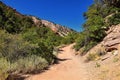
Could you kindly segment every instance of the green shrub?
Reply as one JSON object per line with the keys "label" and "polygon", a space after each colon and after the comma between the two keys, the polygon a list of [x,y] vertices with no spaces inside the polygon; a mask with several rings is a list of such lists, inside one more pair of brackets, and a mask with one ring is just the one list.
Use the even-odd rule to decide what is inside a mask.
{"label": "green shrub", "polygon": [[98,54],[92,54],[90,53],[87,57],[87,61],[93,61],[99,58]]}
{"label": "green shrub", "polygon": [[27,30],[27,31],[22,34],[23,39],[24,39],[30,42],[31,43],[37,44],[38,47],[33,49],[32,50],[32,54],[38,55],[42,57],[43,58],[45,58],[48,62],[50,64],[54,61],[55,55],[53,55],[53,49],[56,45],[57,46],[61,44],[61,41],[59,41],[63,38],[57,35],[52,31],[48,28],[44,27],[40,27],[42,28],[31,28]]}
{"label": "green shrub", "polygon": [[79,33],[79,35],[76,40],[75,43],[76,41],[76,45],[74,47],[76,51],[77,51],[85,45],[85,37],[84,33]]}
{"label": "green shrub", "polygon": [[8,76],[9,74],[7,72],[9,69],[10,63],[4,58],[0,58],[0,80],[5,80]]}
{"label": "green shrub", "polygon": [[51,46],[47,47],[44,43],[40,42],[38,44],[39,47],[35,49],[34,49],[32,54],[36,54],[36,55],[40,56],[48,61],[49,65],[50,64],[54,61],[55,56],[53,54],[53,47],[52,46],[50,47]]}
{"label": "green shrub", "polygon": [[7,32],[12,33],[20,33],[26,30],[27,29],[32,27],[33,26],[34,26],[33,22],[31,18],[26,16],[26,17],[22,15],[20,15],[18,14],[17,16],[14,9],[12,9],[1,2],[0,3],[0,21],[1,25],[0,23],[0,28],[5,29]]}
{"label": "green shrub", "polygon": [[23,58],[20,58],[13,63],[11,63],[8,61],[6,61],[8,60],[4,58],[0,58],[0,80],[5,80],[8,76],[9,75],[14,72],[14,74],[23,73],[28,73],[40,71],[48,67],[48,62],[44,59],[39,56],[33,55]]}
{"label": "green shrub", "polygon": [[98,43],[94,41],[89,42],[86,46],[85,44],[84,52],[87,52],[88,51]]}
{"label": "green shrub", "polygon": [[[45,42],[41,42],[33,43],[25,40],[20,36],[22,35],[14,35],[4,32],[6,31],[0,30],[0,38],[1,36],[0,43],[0,58],[4,59],[5,61],[1,62],[3,65],[3,62],[6,64],[4,65],[8,65],[8,70],[4,71],[7,72],[11,72],[9,73],[18,72],[16,73],[22,72],[26,73],[27,72],[31,72],[35,70],[41,70],[43,69],[53,62],[55,57],[52,53],[53,52],[53,48],[48,47],[43,43]],[[0,65],[1,68],[3,66],[1,65]],[[9,62],[9,66],[8,64]],[[5,70],[4,68],[3,70]]]}
{"label": "green shrub", "polygon": [[46,68],[47,66],[48,68],[48,62],[44,59],[39,56],[33,55],[23,58],[18,59],[17,61],[11,64],[11,70],[9,71],[13,71],[17,73],[23,72],[21,73],[28,73],[42,70]]}
{"label": "green shrub", "polygon": [[5,57],[8,61],[13,62],[15,61],[19,58],[24,56],[25,57],[31,54],[32,50],[33,49],[38,47],[38,46],[34,44],[30,44],[29,42],[24,41],[20,35],[13,35],[3,32],[5,31],[0,31],[0,38],[1,36],[0,43],[0,57]]}
{"label": "green shrub", "polygon": [[96,66],[95,67],[97,68],[101,66],[100,63],[96,62]]}
{"label": "green shrub", "polygon": [[64,44],[69,44],[74,43],[77,38],[79,34],[76,32],[72,32],[70,33],[61,40],[61,43]]}
{"label": "green shrub", "polygon": [[120,59],[117,57],[116,56],[113,60],[114,63],[119,61]]}
{"label": "green shrub", "polygon": [[115,14],[111,17],[108,19],[108,23],[111,27],[111,25],[116,25],[120,23],[120,13],[117,13]]}

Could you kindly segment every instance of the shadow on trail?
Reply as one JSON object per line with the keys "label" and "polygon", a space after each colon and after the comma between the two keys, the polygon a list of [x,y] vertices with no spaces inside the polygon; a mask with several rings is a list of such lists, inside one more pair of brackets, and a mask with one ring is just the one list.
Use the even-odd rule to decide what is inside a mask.
{"label": "shadow on trail", "polygon": [[72,60],[70,58],[60,59],[61,58],[56,58],[55,62],[54,63],[54,64],[58,64],[63,61]]}
{"label": "shadow on trail", "polygon": [[57,51],[62,52],[65,50],[60,49]]}
{"label": "shadow on trail", "polygon": [[[30,75],[34,75],[42,73],[46,71],[48,71],[50,66],[48,67],[47,67],[42,70],[35,70],[29,73],[27,73],[20,75],[17,74],[13,75],[9,75],[7,79],[5,80],[24,80],[29,77],[31,76]],[[29,75],[29,76],[21,76],[23,75]]]}
{"label": "shadow on trail", "polygon": [[9,75],[7,79],[5,80],[24,80],[28,77],[23,77],[20,75]]}
{"label": "shadow on trail", "polygon": [[[16,75],[9,75],[7,79],[5,80],[24,80],[30,76],[26,76]],[[50,65],[49,67],[44,68],[44,70],[35,70],[32,72],[26,74],[33,75],[38,74],[48,71],[50,69]],[[69,58],[63,59],[57,58],[56,57],[53,65],[56,64],[60,64],[60,62],[67,61],[68,60],[72,60]]]}

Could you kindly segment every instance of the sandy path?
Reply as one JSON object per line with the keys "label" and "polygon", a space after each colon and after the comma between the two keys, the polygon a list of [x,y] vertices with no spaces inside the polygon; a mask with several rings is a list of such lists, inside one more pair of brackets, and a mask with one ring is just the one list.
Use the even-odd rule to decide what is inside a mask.
{"label": "sandy path", "polygon": [[67,46],[61,49],[64,50],[58,55],[58,59],[59,58],[62,60],[58,63],[60,64],[56,64],[50,67],[49,70],[46,71],[40,74],[34,75],[28,78],[27,80],[89,80],[88,77],[88,72],[85,70],[87,70],[85,65],[86,64],[82,62],[78,57],[74,55],[75,52],[72,48],[73,45],[68,45],[70,46]]}

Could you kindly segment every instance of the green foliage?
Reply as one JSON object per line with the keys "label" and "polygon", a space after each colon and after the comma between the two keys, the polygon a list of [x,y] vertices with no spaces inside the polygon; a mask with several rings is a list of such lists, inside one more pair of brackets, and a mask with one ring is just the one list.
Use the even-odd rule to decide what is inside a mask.
{"label": "green foliage", "polygon": [[104,20],[102,15],[104,14],[102,14],[98,11],[102,9],[100,9],[101,7],[100,6],[102,5],[98,4],[100,5],[96,4],[98,5],[94,4],[89,8],[88,12],[84,13],[87,15],[85,15],[87,20],[85,24],[84,25],[85,31],[84,32],[85,38],[84,36],[85,40],[84,38],[85,42],[84,41],[85,51],[87,51],[93,47],[95,44],[96,46],[96,43],[101,41],[106,34],[105,35],[104,22],[103,23]]}
{"label": "green foliage", "polygon": [[87,61],[91,61],[96,60],[99,56],[100,55],[94,54],[89,54],[87,57]]}
{"label": "green foliage", "polygon": [[76,45],[74,47],[76,51],[77,51],[84,46],[85,42],[85,37],[84,33],[79,33],[79,35],[77,39],[76,40]]}
{"label": "green foliage", "polygon": [[[13,72],[20,73],[20,72],[25,73],[34,71],[39,70],[41,70],[48,66],[48,65],[50,62],[49,58],[50,59],[53,60],[52,51],[50,54],[49,48],[48,50],[46,46],[45,49],[44,48],[44,45],[39,45],[31,43],[28,42],[23,39],[22,38],[20,35],[13,35],[9,34],[2,30],[0,30],[0,38],[1,36],[0,43],[0,64],[1,62],[0,67],[0,76],[4,77],[5,78],[6,78],[8,74]],[[44,49],[44,54],[42,53],[41,55],[40,51],[42,52],[43,50],[41,49]],[[39,52],[35,52],[35,50],[39,50]],[[45,50],[46,48],[46,52]]]}
{"label": "green foliage", "polygon": [[[53,53],[54,48],[59,45],[63,43],[60,41],[64,39],[64,38],[55,33],[45,25],[39,24],[39,27],[37,27],[31,18],[31,17],[19,14],[17,11],[7,6],[0,1],[0,39],[0,76],[0,80],[2,80],[2,76],[3,78],[3,80],[10,74],[15,73],[28,73],[39,70],[42,70],[47,67],[55,61],[56,57]],[[66,40],[69,40],[69,43],[73,43],[75,41],[76,37],[76,33],[72,33],[70,34],[69,34]]]}
{"label": "green foliage", "polygon": [[50,63],[54,61],[52,60],[56,57],[52,54],[53,52],[53,48],[56,46],[60,45],[62,37],[61,37],[57,35],[52,31],[48,28],[44,27],[40,27],[42,28],[31,28],[22,34],[23,38],[31,43],[37,44],[38,46],[39,47],[33,50],[34,52],[32,53],[39,55],[44,58]]}
{"label": "green foliage", "polygon": [[16,61],[9,66],[11,67],[9,71],[12,72],[10,71],[15,71],[17,73],[21,73],[19,72],[25,73],[29,73],[34,72],[39,70],[43,70],[44,68],[48,67],[48,63],[45,59],[40,57],[41,56],[31,55],[30,56],[23,58],[21,58]]}
{"label": "green foliage", "polygon": [[[84,27],[84,31],[79,34],[81,35],[77,38],[76,42],[75,49],[78,50],[81,48],[85,49],[83,51],[83,53],[86,53],[88,51],[94,46],[101,41],[102,41],[102,40],[106,35],[105,31],[110,27],[108,26],[115,25],[116,25],[120,23],[120,12],[119,14],[120,9],[117,4],[117,3],[113,4],[109,1],[105,0],[95,0],[95,3],[90,6],[87,12],[84,13],[84,18],[85,16],[86,21],[83,26]],[[108,18],[106,22],[106,19],[108,16],[109,18],[109,20]],[[113,16],[109,17],[109,16],[111,15],[114,14]],[[119,1],[116,0],[116,2],[120,3],[119,2]]]}
{"label": "green foliage", "polygon": [[1,25],[0,23],[0,28],[4,29],[10,33],[19,33],[27,29],[28,28],[32,27],[33,26],[34,26],[32,19],[29,17],[27,17],[19,15],[20,14],[16,12],[15,14],[15,10],[14,10],[9,7],[8,7],[1,2],[0,3],[0,21]]}
{"label": "green foliage", "polygon": [[116,25],[120,23],[120,13],[117,13],[115,14],[111,17],[108,19],[108,23],[111,27],[111,25]]}
{"label": "green foliage", "polygon": [[120,6],[119,3],[120,5],[120,0],[100,0],[102,1],[109,6],[120,7]]}
{"label": "green foliage", "polygon": [[[55,38],[57,42],[57,40],[55,34],[53,33],[50,34],[53,34],[54,36],[49,37],[50,33],[50,32],[48,30],[49,35],[47,34],[45,34],[45,37],[47,38],[43,38],[44,36],[41,38],[40,37],[36,30],[38,29],[34,28],[31,28],[25,32],[21,34],[15,34],[15,35],[7,33],[6,31],[0,30],[0,38],[1,36],[0,43],[0,58],[6,60],[1,63],[6,63],[4,64],[8,66],[7,70],[3,68],[5,68],[5,65],[1,70],[5,70],[5,76],[6,74],[7,76],[8,72],[12,73],[15,72],[19,73],[20,72],[24,73],[29,72],[40,70],[44,69],[45,68],[50,64],[53,63],[56,56],[52,54],[53,52],[53,46],[59,45],[58,44],[58,43],[56,44],[53,40],[53,42],[48,40],[50,39],[48,38]],[[1,76],[4,72],[2,71],[1,71]],[[50,43],[48,44],[46,43],[48,42]],[[52,44],[53,45],[48,45],[50,44]],[[0,67],[2,67],[2,66],[1,64]],[[32,29],[32,33],[31,31]]]}
{"label": "green foliage", "polygon": [[79,34],[76,32],[72,32],[70,33],[62,39],[61,43],[64,44],[69,44],[74,43],[77,38]]}
{"label": "green foliage", "polygon": [[28,42],[24,41],[21,37],[22,36],[17,35],[13,35],[3,32],[5,31],[0,31],[0,38],[1,36],[0,43],[0,57],[5,57],[8,61],[12,62],[18,59],[19,58],[24,56],[25,57],[31,53],[32,49],[37,48],[37,45],[33,44],[31,44]]}
{"label": "green foliage", "polygon": [[5,80],[8,76],[9,74],[7,72],[9,68],[9,64],[10,65],[8,61],[4,58],[0,58],[0,80]]}
{"label": "green foliage", "polygon": [[117,57],[116,56],[113,60],[114,63],[119,61],[119,58]]}
{"label": "green foliage", "polygon": [[39,34],[39,38],[41,38],[47,47],[48,46],[58,46],[61,42],[62,37],[61,37],[53,32],[51,29],[44,27],[40,28],[38,28],[37,31],[38,36]]}
{"label": "green foliage", "polygon": [[100,63],[96,62],[96,66],[95,67],[97,68],[101,66]]}

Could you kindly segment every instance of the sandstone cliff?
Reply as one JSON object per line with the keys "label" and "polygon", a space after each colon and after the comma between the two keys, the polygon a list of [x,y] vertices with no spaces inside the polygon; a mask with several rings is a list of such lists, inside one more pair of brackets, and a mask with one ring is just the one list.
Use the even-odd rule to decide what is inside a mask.
{"label": "sandstone cliff", "polygon": [[37,18],[32,16],[33,21],[38,27],[42,27],[40,26],[43,25],[49,28],[53,31],[61,36],[66,36],[68,33],[73,31],[73,30],[66,27],[62,26],[58,24],[56,24],[52,22],[45,20],[41,20]]}

